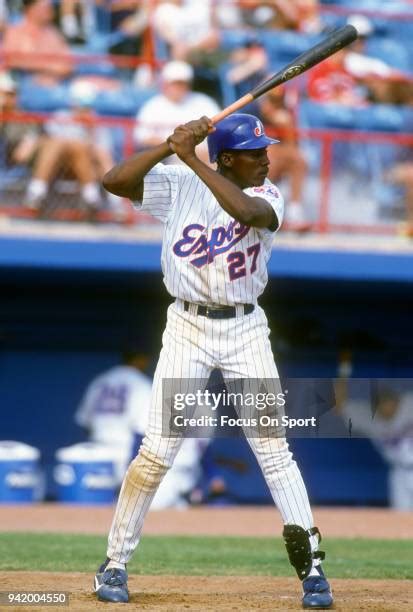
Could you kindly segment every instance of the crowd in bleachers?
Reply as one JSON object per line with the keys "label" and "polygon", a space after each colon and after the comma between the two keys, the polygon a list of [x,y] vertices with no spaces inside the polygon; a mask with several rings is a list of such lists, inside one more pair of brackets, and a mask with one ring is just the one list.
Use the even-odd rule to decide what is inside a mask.
{"label": "crowd in bleachers", "polygon": [[[360,33],[358,41],[279,90],[275,90],[249,107],[282,141],[271,153],[270,179],[284,183],[287,197],[287,221],[297,228],[307,228],[319,218],[320,170],[323,154],[322,141],[300,135],[300,129],[357,130],[395,134],[412,133],[413,105],[413,80],[410,68],[413,57],[413,4],[407,0],[338,0],[334,2],[313,0],[0,0],[0,106],[2,114],[0,145],[0,205],[14,203],[33,216],[50,216],[50,192],[58,205],[70,201],[81,206],[86,218],[96,221],[104,210],[117,220],[131,220],[126,203],[111,199],[100,189],[100,179],[108,167],[121,156],[160,140],[179,123],[200,114],[214,114],[220,106],[225,106],[289,62],[335,28],[351,22]],[[413,233],[412,142],[375,143],[353,140],[334,143],[330,171],[327,177],[340,200],[347,199],[355,189],[365,198],[366,181],[370,186],[368,196],[374,199],[376,217],[407,216],[408,232]],[[104,126],[105,117],[119,118]],[[366,219],[361,208],[360,220]]]}

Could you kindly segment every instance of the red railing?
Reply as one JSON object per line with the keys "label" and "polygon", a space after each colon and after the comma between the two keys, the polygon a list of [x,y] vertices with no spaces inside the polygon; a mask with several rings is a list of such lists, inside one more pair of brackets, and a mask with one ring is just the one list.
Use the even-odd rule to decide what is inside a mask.
{"label": "red railing", "polygon": [[[399,134],[384,132],[367,132],[356,130],[335,130],[298,128],[295,133],[300,141],[305,139],[317,141],[321,143],[320,166],[320,205],[318,221],[313,229],[321,233],[340,231],[365,232],[383,234],[393,234],[398,230],[393,223],[388,226],[359,224],[338,224],[330,221],[330,191],[333,172],[332,156],[334,143],[344,142],[397,145],[413,148],[413,134]],[[273,130],[267,129],[268,134],[281,135]],[[411,156],[413,162],[413,152]]]}
{"label": "red railing", "polygon": [[[356,217],[351,223],[336,223],[331,217],[331,200],[334,195],[332,191],[332,181],[334,177],[333,158],[333,146],[339,142],[368,143],[376,143],[380,145],[388,145],[413,148],[413,134],[395,134],[372,132],[313,129],[297,129],[296,134],[299,141],[314,141],[320,143],[319,172],[318,176],[319,198],[318,216],[312,230],[319,233],[334,232],[357,232],[381,234],[394,234],[397,230],[397,224],[393,222],[386,223],[368,224],[358,221]],[[123,131],[122,158],[130,156],[135,149],[133,131],[136,126],[136,120],[129,118],[92,116],[86,121],[82,119],[81,123],[91,126],[104,126],[110,128],[119,128]],[[0,121],[34,122],[42,124],[55,116],[43,113],[10,113],[0,116]],[[22,202],[18,200],[6,206],[0,193],[0,213],[4,215],[31,217],[31,213],[22,207]],[[76,220],[82,217],[75,211],[68,211],[63,208],[55,211],[53,218]],[[126,223],[139,223],[144,219],[146,223],[149,219],[132,213],[126,218]],[[73,123],[73,118],[66,118],[60,117],[59,121]],[[276,135],[281,135],[270,128],[267,132]],[[106,220],[107,215],[103,214],[101,220]],[[4,168],[0,167],[0,177]]]}
{"label": "red railing", "polygon": [[[29,62],[33,62],[34,59],[40,64],[37,70],[41,71],[42,65],[44,69],[46,64],[51,61],[56,62],[69,62],[74,65],[81,64],[94,64],[101,63],[102,65],[109,64],[119,68],[135,68],[143,64],[147,64],[155,68],[159,68],[164,62],[157,59],[151,54],[144,54],[137,56],[123,56],[111,54],[84,54],[80,53],[60,54],[43,54],[36,55],[33,59],[33,54],[25,52],[13,52],[12,56],[13,60],[24,60],[26,57]],[[10,60],[10,54],[3,52],[0,48],[0,63],[4,63],[7,66]]]}

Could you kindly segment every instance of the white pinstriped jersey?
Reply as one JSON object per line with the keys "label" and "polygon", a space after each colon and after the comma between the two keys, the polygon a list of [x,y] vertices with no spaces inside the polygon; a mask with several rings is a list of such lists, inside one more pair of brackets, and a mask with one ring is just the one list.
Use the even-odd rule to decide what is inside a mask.
{"label": "white pinstriped jersey", "polygon": [[[265,228],[248,227],[235,220],[221,208],[214,196],[202,180],[187,166],[157,164],[144,178],[144,201],[133,203],[165,223],[162,250],[162,269],[166,287],[171,296],[199,304],[234,305],[244,303],[255,303],[268,282],[267,263],[270,257],[274,232]],[[276,186],[266,179],[263,186],[247,188],[243,192],[250,196],[264,198],[272,205],[281,226],[284,206],[282,197]]]}

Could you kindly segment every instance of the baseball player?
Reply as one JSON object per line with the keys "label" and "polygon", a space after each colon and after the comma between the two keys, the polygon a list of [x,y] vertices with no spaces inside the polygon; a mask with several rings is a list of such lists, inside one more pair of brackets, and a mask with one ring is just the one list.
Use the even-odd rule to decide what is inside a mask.
{"label": "baseball player", "polygon": [[123,352],[123,363],[113,367],[100,374],[89,383],[75,415],[75,422],[88,431],[90,440],[97,443],[106,445],[117,449],[119,459],[116,464],[116,477],[120,485],[134,451],[138,447],[139,438],[143,438],[147,423],[148,406],[151,398],[152,381],[141,370],[147,358],[143,355],[132,350]]}
{"label": "baseball player", "polygon": [[[160,356],[155,373],[148,428],[138,456],[131,462],[124,479],[108,540],[107,558],[95,575],[95,592],[101,601],[128,602],[126,565],[138,544],[145,516],[161,480],[171,465],[182,441],[182,436],[162,436],[163,380],[172,378],[178,380],[208,379],[213,368],[219,367],[225,380],[279,379],[271,348],[267,319],[257,301],[267,282],[266,265],[270,257],[273,238],[283,219],[283,199],[276,186],[266,180],[269,164],[266,148],[278,142],[266,136],[262,123],[254,115],[234,114],[213,126],[207,117],[178,126],[166,142],[136,155],[114,167],[104,178],[104,188],[117,195],[127,197],[164,223],[162,266],[165,284],[174,301],[169,307]],[[314,525],[306,489],[285,437],[265,435],[248,438],[284,523],[283,535],[290,561],[303,583],[303,608],[330,608],[333,602],[331,589],[320,565],[325,554],[318,550],[319,532]],[[197,157],[194,148],[208,136],[210,162],[218,164],[215,171]],[[159,163],[175,152],[185,165],[166,165]]]}
{"label": "baseball player", "polygon": [[389,465],[389,499],[392,509],[406,511],[413,510],[413,389],[397,388],[404,381],[392,380],[372,381],[370,398],[351,397],[347,388],[348,383],[345,378],[337,382],[340,386],[340,394],[336,406],[336,410],[345,421],[348,428],[350,423],[356,435],[360,435],[368,437]]}
{"label": "baseball player", "polygon": [[[152,380],[142,372],[147,362],[147,356],[133,349],[123,352],[123,362],[98,375],[88,386],[75,415],[75,422],[89,432],[89,440],[116,450],[115,472],[118,486],[120,486],[130,461],[143,439],[147,426],[152,386]],[[186,437],[182,444],[173,465],[159,487],[151,505],[151,510],[158,510],[173,507],[187,507],[189,495],[201,477],[201,461],[209,440]]]}

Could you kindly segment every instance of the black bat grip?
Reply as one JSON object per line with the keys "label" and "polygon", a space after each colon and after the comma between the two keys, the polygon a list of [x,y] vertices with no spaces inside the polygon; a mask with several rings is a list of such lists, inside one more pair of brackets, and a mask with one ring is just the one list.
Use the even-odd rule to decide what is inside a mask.
{"label": "black bat grip", "polygon": [[356,40],[358,36],[357,30],[351,25],[347,25],[332,33],[324,40],[300,55],[284,68],[262,84],[256,87],[250,92],[254,99],[260,96],[276,86],[281,84],[306,71],[315,65]]}

